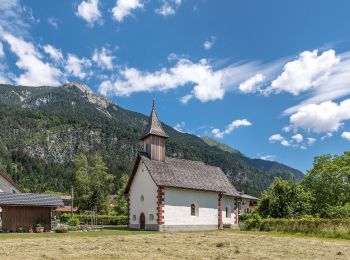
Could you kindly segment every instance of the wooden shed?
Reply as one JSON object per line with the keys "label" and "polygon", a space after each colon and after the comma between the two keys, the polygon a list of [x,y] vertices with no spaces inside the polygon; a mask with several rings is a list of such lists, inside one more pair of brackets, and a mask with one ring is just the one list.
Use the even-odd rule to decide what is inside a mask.
{"label": "wooden shed", "polygon": [[2,229],[11,232],[15,232],[21,228],[26,230],[30,227],[35,227],[35,225],[39,223],[44,225],[46,231],[51,230],[51,221],[52,211],[59,206],[63,206],[63,202],[60,196],[50,195],[44,195],[24,193],[6,193],[0,192],[0,203],[1,213]]}

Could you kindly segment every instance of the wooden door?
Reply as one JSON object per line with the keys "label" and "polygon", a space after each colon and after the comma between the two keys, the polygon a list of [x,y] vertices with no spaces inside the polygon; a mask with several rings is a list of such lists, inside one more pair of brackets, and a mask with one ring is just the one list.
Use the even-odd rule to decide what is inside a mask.
{"label": "wooden door", "polygon": [[140,229],[143,230],[145,229],[145,216],[143,212],[142,214],[141,212],[139,221],[140,225]]}

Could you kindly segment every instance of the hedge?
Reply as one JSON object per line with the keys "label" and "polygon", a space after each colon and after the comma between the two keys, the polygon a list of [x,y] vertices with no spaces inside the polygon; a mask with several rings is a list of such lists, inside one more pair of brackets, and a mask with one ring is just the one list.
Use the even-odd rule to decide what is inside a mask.
{"label": "hedge", "polygon": [[[97,224],[100,225],[127,225],[128,217],[126,216],[106,215],[97,215]],[[87,214],[75,214],[74,217],[80,221],[80,224],[91,224],[91,215]],[[62,223],[63,222],[67,222],[70,217],[70,214],[68,218],[67,218],[66,214],[63,214],[60,219]]]}
{"label": "hedge", "polygon": [[338,238],[343,238],[350,239],[350,219],[328,219],[314,218],[310,217],[298,219],[274,219],[270,218],[264,219],[258,216],[255,216],[246,220],[240,224],[242,230],[270,231],[284,232],[291,233],[298,233],[314,235],[319,235],[327,237]]}

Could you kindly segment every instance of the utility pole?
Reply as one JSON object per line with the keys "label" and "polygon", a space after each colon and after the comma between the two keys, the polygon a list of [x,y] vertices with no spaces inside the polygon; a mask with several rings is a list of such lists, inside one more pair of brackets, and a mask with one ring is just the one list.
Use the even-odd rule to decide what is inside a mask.
{"label": "utility pole", "polygon": [[71,186],[71,217],[73,217],[73,216],[74,212],[73,214],[74,200],[74,188],[75,187]]}

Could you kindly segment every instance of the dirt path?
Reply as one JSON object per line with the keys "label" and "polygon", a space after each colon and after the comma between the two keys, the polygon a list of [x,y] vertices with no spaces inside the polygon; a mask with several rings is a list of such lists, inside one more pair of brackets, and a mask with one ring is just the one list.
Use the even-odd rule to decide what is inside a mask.
{"label": "dirt path", "polygon": [[95,237],[73,236],[54,237],[40,238],[17,238],[0,240],[0,259],[304,259],[350,259],[350,242],[346,241],[325,240],[314,238],[277,237],[278,236],[246,234],[226,232],[196,232],[194,233],[167,233],[107,236],[103,235]]}

